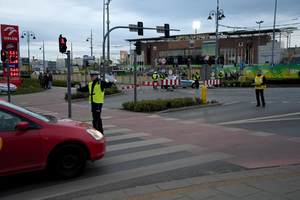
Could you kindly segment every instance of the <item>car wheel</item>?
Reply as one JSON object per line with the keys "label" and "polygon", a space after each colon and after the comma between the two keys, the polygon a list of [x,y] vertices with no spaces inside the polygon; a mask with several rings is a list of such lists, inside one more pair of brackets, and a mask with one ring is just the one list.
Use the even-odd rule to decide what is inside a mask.
{"label": "car wheel", "polygon": [[195,88],[195,83],[193,83],[191,87],[194,88]]}
{"label": "car wheel", "polygon": [[67,178],[72,178],[77,176],[81,174],[83,171],[85,167],[87,158],[83,149],[76,145],[70,144],[63,146],[56,150],[52,156],[51,157],[49,165],[50,170],[56,175],[60,177]]}

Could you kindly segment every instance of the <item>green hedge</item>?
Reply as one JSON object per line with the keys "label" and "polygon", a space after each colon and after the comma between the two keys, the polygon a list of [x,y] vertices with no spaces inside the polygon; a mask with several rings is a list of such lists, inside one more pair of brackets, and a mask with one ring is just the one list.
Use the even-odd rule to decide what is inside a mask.
{"label": "green hedge", "polygon": [[[121,106],[126,110],[137,112],[153,112],[165,110],[174,108],[178,108],[182,107],[199,105],[203,104],[203,100],[198,97],[193,98],[191,97],[187,97],[183,98],[179,98],[169,99],[161,100],[163,99],[151,100],[147,100],[137,101],[136,106],[134,106],[134,101],[124,102]],[[218,101],[214,101],[215,104]]]}
{"label": "green hedge", "polygon": [[[52,86],[67,87],[67,81],[55,80],[52,81]],[[71,87],[74,87],[76,85],[80,85],[81,87],[81,83],[77,81],[71,81]]]}
{"label": "green hedge", "polygon": [[40,84],[38,80],[37,79],[23,78],[21,80],[21,87],[16,90],[18,91],[10,93],[13,95],[23,94],[34,93],[45,91],[44,90],[44,89],[40,87]]}
{"label": "green hedge", "polygon": [[224,87],[254,87],[251,85],[253,82],[253,80],[247,80],[244,82],[237,81],[233,80],[221,80],[221,85],[219,86]]}

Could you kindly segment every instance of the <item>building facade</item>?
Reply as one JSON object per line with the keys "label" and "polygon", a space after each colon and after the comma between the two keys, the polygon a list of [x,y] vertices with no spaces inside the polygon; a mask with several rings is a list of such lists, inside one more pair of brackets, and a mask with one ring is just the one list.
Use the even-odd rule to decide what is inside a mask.
{"label": "building facade", "polygon": [[[144,65],[150,65],[154,67],[161,64],[161,59],[166,59],[166,65],[201,65],[206,64],[215,65],[215,50],[216,44],[215,33],[207,33],[205,34],[175,35],[168,38],[161,37],[157,38],[153,38],[126,40],[131,42],[140,41],[142,42],[142,55],[138,62]],[[272,56],[272,35],[273,29],[267,30],[249,31],[220,32],[218,39],[218,65],[230,65],[243,62],[246,64],[251,65],[270,63]],[[279,42],[275,41],[274,56],[274,63],[276,64],[281,61],[283,54],[283,45]],[[280,33],[281,29],[276,29],[276,34]]]}

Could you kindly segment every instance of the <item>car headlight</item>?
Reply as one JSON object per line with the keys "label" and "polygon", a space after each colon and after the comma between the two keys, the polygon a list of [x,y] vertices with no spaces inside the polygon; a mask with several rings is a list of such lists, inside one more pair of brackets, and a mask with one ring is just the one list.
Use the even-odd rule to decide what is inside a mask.
{"label": "car headlight", "polygon": [[95,129],[87,129],[86,131],[90,134],[97,140],[99,140],[103,138],[103,134],[97,130]]}

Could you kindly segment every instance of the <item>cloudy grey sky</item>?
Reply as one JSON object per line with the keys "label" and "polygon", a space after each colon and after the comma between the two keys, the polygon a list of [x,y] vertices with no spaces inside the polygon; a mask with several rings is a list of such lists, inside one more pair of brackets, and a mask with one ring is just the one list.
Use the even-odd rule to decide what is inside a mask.
{"label": "cloudy grey sky", "polygon": [[[68,49],[70,49],[72,44],[74,57],[80,57],[90,54],[90,43],[86,41],[93,30],[93,41],[94,55],[99,57],[102,52],[103,24],[103,0],[31,0],[0,0],[0,24],[18,25],[20,34],[24,31],[33,31],[36,36],[36,40],[30,40],[30,48],[31,56],[42,60],[42,51],[38,49],[42,47],[43,39],[45,43],[46,60],[53,60],[66,57],[58,52],[58,36],[61,34],[68,39]],[[150,27],[163,26],[165,22],[170,24],[170,28],[180,29],[180,32],[171,32],[170,35],[189,34],[194,33],[193,26],[193,21],[201,21],[201,26],[197,33],[215,32],[215,20],[207,21],[210,10],[216,10],[217,4],[217,0],[120,0],[111,0],[110,5],[110,27],[119,26],[126,26],[142,21],[145,27]],[[259,30],[256,21],[265,21],[261,25],[261,29],[268,29],[273,27],[275,3],[275,0],[220,0],[220,7],[224,12],[226,18],[219,23],[222,25],[233,27],[240,27]],[[276,23],[277,28],[290,27],[296,27],[300,29],[300,0],[278,0]],[[152,30],[144,30],[144,36],[138,36],[137,33],[124,29],[118,29],[111,32],[110,40],[112,56],[118,57],[120,51],[129,51],[129,43],[125,39],[156,37],[163,36]],[[300,46],[300,31],[293,31],[291,42],[291,46]],[[26,39],[20,39],[20,47],[21,57],[27,57],[27,43]],[[219,31],[231,31],[234,29],[220,26]],[[282,41],[286,44],[286,36],[282,36]]]}

